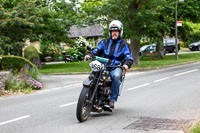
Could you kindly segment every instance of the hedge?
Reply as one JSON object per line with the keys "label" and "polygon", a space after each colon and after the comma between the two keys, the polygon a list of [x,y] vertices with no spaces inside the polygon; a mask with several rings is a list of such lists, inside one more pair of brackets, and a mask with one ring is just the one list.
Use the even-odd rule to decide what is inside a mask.
{"label": "hedge", "polygon": [[28,46],[24,51],[24,57],[29,60],[32,61],[33,59],[33,57],[39,57],[39,53],[38,52],[34,46]]}
{"label": "hedge", "polygon": [[0,69],[4,70],[8,70],[13,69],[19,71],[20,69],[21,68],[25,66],[34,67],[35,65],[28,60],[22,57],[18,56],[0,56],[0,64],[1,68]]}
{"label": "hedge", "polygon": [[38,66],[40,66],[41,65],[39,53],[38,52],[34,46],[28,46],[24,51],[24,57],[30,61],[34,64]]}

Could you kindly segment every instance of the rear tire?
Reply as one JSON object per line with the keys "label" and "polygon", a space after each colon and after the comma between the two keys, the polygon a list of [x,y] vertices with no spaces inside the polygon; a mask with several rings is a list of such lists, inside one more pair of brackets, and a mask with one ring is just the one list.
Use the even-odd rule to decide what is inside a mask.
{"label": "rear tire", "polygon": [[90,99],[89,87],[83,87],[83,88],[80,94],[78,101],[76,113],[77,119],[81,122],[83,122],[87,120],[90,114],[92,105],[91,103],[88,103],[89,97]]}

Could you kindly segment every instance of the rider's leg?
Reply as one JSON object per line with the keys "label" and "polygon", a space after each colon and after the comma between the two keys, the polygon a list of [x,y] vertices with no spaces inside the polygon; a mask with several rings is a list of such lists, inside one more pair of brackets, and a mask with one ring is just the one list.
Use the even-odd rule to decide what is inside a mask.
{"label": "rider's leg", "polygon": [[117,68],[115,69],[111,71],[110,70],[110,75],[112,79],[112,84],[111,88],[110,101],[116,102],[119,94],[119,90],[122,74],[122,69],[121,68]]}

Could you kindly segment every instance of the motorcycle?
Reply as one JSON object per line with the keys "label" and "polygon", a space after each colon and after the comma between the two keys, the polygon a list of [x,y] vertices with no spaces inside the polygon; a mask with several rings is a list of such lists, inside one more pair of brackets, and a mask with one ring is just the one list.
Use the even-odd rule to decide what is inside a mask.
{"label": "motorcycle", "polygon": [[89,65],[92,71],[91,72],[87,79],[86,78],[83,82],[83,87],[79,97],[77,105],[76,114],[77,119],[81,122],[83,122],[87,120],[90,114],[90,112],[97,112],[102,113],[100,112],[107,111],[112,112],[112,110],[109,105],[109,96],[111,92],[112,79],[111,78],[109,74],[109,68],[122,68],[123,72],[122,73],[121,83],[120,87],[119,94],[120,95],[125,77],[126,70],[125,69],[123,66],[113,66],[105,65],[105,63],[109,64],[110,60],[108,60],[108,59],[96,56],[92,59],[96,59],[89,64]]}

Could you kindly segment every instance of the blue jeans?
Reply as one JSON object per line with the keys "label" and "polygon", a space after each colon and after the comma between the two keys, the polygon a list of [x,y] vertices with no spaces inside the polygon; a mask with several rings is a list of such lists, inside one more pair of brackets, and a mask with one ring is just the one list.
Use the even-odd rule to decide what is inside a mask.
{"label": "blue jeans", "polygon": [[116,102],[119,94],[119,89],[121,81],[122,73],[122,69],[120,68],[115,68],[115,69],[110,71],[110,75],[112,80],[111,93],[109,98],[111,102],[112,101]]}

